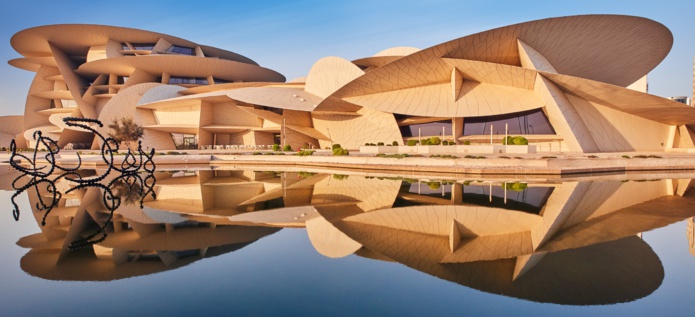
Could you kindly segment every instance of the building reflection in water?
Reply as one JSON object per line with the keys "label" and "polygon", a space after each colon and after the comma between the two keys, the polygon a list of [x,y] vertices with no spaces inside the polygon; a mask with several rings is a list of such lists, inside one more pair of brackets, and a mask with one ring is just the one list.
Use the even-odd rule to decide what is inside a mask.
{"label": "building reflection in water", "polygon": [[687,225],[686,229],[686,233],[688,240],[689,251],[694,257],[695,255],[695,217],[688,219],[686,223]]}
{"label": "building reflection in water", "polygon": [[[66,245],[92,227],[103,225],[104,211],[97,188],[82,189],[62,197],[59,205],[49,215],[40,233],[19,239],[18,245],[31,249],[21,260],[22,269],[33,275],[54,280],[111,280],[175,269],[204,258],[234,251],[283,228],[305,228],[314,248],[326,257],[337,258],[353,254],[377,260],[396,262],[437,277],[482,291],[535,301],[580,305],[625,302],[645,297],[658,288],[665,275],[659,258],[638,234],[695,216],[695,196],[690,179],[620,180],[617,176],[595,177],[591,181],[542,179],[506,182],[494,179],[470,180],[435,180],[426,178],[376,177],[358,173],[338,174],[241,170],[158,171],[155,190],[157,199],[145,199],[143,210],[136,204],[120,206],[108,227],[108,238],[90,248],[68,252]],[[36,193],[28,192],[31,205],[36,204]],[[44,214],[33,212],[39,224]],[[692,218],[688,234],[692,238]]]}

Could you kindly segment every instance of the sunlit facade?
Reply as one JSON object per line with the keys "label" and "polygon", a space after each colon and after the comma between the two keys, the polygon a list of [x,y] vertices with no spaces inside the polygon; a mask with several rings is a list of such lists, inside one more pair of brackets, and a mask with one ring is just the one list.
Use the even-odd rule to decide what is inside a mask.
{"label": "sunlit facade", "polygon": [[532,21],[481,32],[423,49],[399,47],[384,50],[372,56],[349,61],[338,57],[326,57],[316,62],[305,77],[285,82],[285,77],[240,55],[162,34],[118,27],[79,25],[59,25],[38,27],[18,32],[12,39],[12,46],[24,57],[10,61],[10,65],[37,72],[28,95],[22,127],[4,128],[1,141],[7,144],[13,136],[23,145],[32,146],[32,132],[39,130],[59,140],[59,145],[74,148],[99,148],[89,134],[66,127],[60,119],[66,116],[83,116],[109,122],[122,117],[131,117],[145,128],[144,146],[163,150],[206,149],[229,150],[242,148],[267,149],[270,144],[287,144],[295,148],[326,148],[336,143],[353,150],[367,143],[405,144],[409,139],[436,136],[455,144],[500,144],[505,134],[523,136],[540,151],[587,153],[637,151],[684,151],[695,148],[695,135],[689,125],[695,124],[695,108],[647,93],[646,75],[666,57],[673,43],[672,33],[662,24],[645,18],[614,15],[586,15]]}

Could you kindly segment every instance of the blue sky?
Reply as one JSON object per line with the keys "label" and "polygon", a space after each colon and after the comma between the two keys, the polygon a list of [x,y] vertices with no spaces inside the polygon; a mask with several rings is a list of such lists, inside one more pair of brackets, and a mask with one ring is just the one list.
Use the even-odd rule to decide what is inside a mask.
{"label": "blue sky", "polygon": [[[610,0],[556,1],[464,0],[396,1],[384,0],[360,1],[231,1],[77,1],[5,1],[0,10],[0,60],[6,61],[20,56],[10,46],[10,38],[16,32],[31,27],[49,24],[74,23],[103,24],[137,28],[169,34],[196,42],[229,50],[250,57],[261,65],[278,71],[290,79],[305,75],[316,60],[326,56],[338,56],[348,59],[365,57],[392,46],[412,46],[423,48],[470,34],[501,26],[542,18],[583,14],[623,14],[647,17],[666,25],[674,34],[674,45],[670,54],[649,76],[650,93],[662,96],[691,95],[692,87],[695,25],[691,18],[695,10],[695,1],[632,1]],[[0,115],[22,114],[28,89],[34,74],[5,64],[0,63]]]}

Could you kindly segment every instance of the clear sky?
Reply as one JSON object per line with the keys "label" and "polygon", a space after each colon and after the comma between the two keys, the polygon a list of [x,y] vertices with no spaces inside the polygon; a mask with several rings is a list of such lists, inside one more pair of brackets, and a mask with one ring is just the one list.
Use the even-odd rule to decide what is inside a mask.
{"label": "clear sky", "polygon": [[[100,24],[130,27],[159,32],[239,53],[256,61],[262,66],[276,70],[286,76],[288,80],[305,75],[316,60],[326,56],[339,56],[350,60],[368,56],[387,48],[397,46],[410,46],[425,48],[456,38],[497,27],[543,18],[583,14],[620,14],[642,16],[658,21],[670,29],[674,35],[674,45],[669,55],[650,75],[649,82],[650,93],[662,96],[692,95],[693,58],[695,51],[695,25],[692,21],[695,5],[693,0],[626,1],[618,0],[564,0],[542,1],[496,0],[435,0],[421,1],[361,0],[339,1],[272,1],[268,0],[236,1],[123,0],[115,1],[37,1],[25,0],[21,1],[3,1],[0,8],[0,60],[5,61],[21,56],[10,47],[10,38],[16,32],[31,27],[50,24],[75,23]],[[0,62],[0,115],[22,114],[28,89],[34,74]]]}

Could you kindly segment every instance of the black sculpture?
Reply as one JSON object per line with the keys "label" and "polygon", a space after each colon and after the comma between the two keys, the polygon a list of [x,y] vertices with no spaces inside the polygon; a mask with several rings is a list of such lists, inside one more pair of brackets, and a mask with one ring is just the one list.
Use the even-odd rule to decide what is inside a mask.
{"label": "black sculpture", "polygon": [[[122,199],[119,195],[128,193],[130,197],[134,195],[140,198],[140,208],[143,208],[144,199],[150,194],[155,200],[154,186],[156,182],[154,175],[156,168],[153,158],[156,150],[152,149],[149,153],[144,152],[140,140],[136,153],[128,149],[121,164],[114,163],[114,154],[118,155],[119,143],[111,137],[106,138],[96,130],[87,124],[95,124],[100,127],[104,126],[99,120],[86,118],[69,118],[62,119],[68,126],[81,128],[91,132],[102,141],[101,156],[107,167],[106,171],[97,177],[84,177],[78,172],[82,164],[81,156],[77,152],[77,163],[75,167],[62,167],[56,160],[56,155],[61,152],[56,141],[42,135],[41,131],[36,131],[33,136],[36,144],[31,158],[18,151],[15,140],[11,140],[10,149],[11,153],[10,165],[22,174],[13,181],[12,186],[16,190],[11,199],[13,206],[13,216],[15,220],[19,220],[20,210],[14,199],[26,190],[35,189],[38,199],[36,206],[37,211],[43,211],[42,227],[46,224],[45,219],[53,208],[57,206],[63,195],[82,188],[95,187],[102,190],[103,205],[109,210],[109,217],[96,232],[70,243],[69,249],[73,250],[83,248],[103,241],[107,235],[105,230],[113,216],[113,212],[121,206]],[[57,190],[56,183],[60,178],[78,184],[63,193]],[[102,182],[113,170],[121,174],[106,185]],[[49,197],[41,195],[39,186],[46,186]],[[37,156],[42,153],[41,148],[45,148],[44,162],[37,161]],[[52,175],[57,171],[61,172],[57,175]],[[27,180],[25,184],[21,182]]]}

